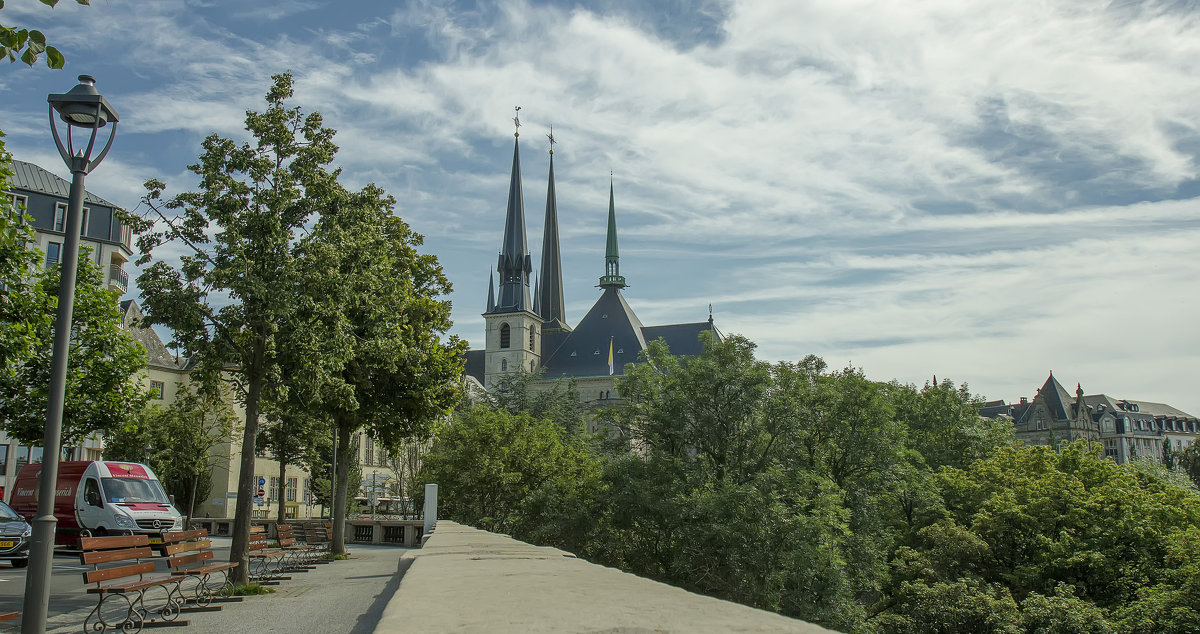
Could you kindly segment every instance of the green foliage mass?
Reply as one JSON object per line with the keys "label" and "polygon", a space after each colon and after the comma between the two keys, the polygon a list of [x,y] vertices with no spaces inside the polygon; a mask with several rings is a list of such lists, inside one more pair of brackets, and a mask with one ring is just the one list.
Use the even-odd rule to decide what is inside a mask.
{"label": "green foliage mass", "polygon": [[[966,388],[947,381],[922,387],[870,381],[856,368],[829,371],[818,357],[774,365],[755,359],[754,344],[738,336],[704,341],[703,355],[674,358],[660,341],[649,346],[643,364],[627,366],[618,386],[624,404],[594,413],[609,431],[592,438],[565,433],[554,417],[571,408],[531,397],[532,382],[520,382],[488,407],[464,408],[438,430],[421,477],[439,484],[439,503],[449,518],[566,549],[587,558],[699,592],[804,619],[835,630],[869,633],[1028,633],[1200,632],[1200,496],[1163,465],[1116,465],[1082,441],[1057,450],[1014,443],[1010,422],[984,419]],[[514,404],[537,403],[537,415]]]}
{"label": "green foliage mass", "polygon": [[[7,57],[11,64],[19,60],[31,67],[35,64],[40,55],[45,53],[47,66],[52,69],[61,69],[65,64],[65,57],[53,46],[48,45],[44,34],[38,30],[11,27],[0,24],[0,57]],[[42,4],[52,7],[56,6],[60,0],[39,0]],[[79,5],[89,5],[91,0],[75,0]],[[0,0],[0,9],[4,9],[4,1]]]}
{"label": "green foliage mass", "polygon": [[107,458],[147,463],[154,471],[168,493],[175,496],[176,505],[190,519],[193,514],[196,502],[207,497],[211,489],[213,469],[229,457],[212,453],[215,446],[229,438],[238,423],[235,412],[220,392],[221,386],[213,380],[206,382],[197,379],[194,385],[179,384],[173,403],[167,407],[152,405],[145,407],[134,420],[107,435],[105,454]]}
{"label": "green foliage mass", "polygon": [[[148,395],[135,380],[135,374],[145,366],[145,351],[122,326],[122,318],[115,292],[103,287],[102,269],[94,264],[85,249],[79,254],[72,323],[72,328],[62,426],[62,442],[64,446],[77,444],[86,437],[119,429],[128,421],[129,412],[138,410],[148,399]],[[17,353],[6,359],[0,378],[0,417],[8,434],[25,444],[40,445],[44,435],[54,337],[53,316],[56,311],[61,265],[43,269],[35,265],[28,273],[21,292],[6,293],[6,306],[25,313],[6,326],[6,345]]]}

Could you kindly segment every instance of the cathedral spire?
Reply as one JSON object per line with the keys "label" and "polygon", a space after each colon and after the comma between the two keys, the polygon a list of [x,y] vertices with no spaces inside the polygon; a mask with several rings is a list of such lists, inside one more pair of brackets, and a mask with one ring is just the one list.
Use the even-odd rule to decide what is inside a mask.
{"label": "cathedral spire", "polygon": [[610,194],[605,262],[605,275],[601,277],[599,287],[604,288],[614,287],[618,289],[627,287],[625,279],[619,272],[619,260],[613,187],[610,172]]}
{"label": "cathedral spire", "polygon": [[538,280],[536,311],[542,319],[545,328],[570,330],[566,323],[558,226],[553,158],[554,154],[553,146],[555,142],[552,128],[548,135],[550,159],[541,264]]}
{"label": "cathedral spire", "polygon": [[494,311],[495,307],[494,278],[494,272],[489,268],[489,273],[488,294],[486,310],[489,313]]}
{"label": "cathedral spire", "polygon": [[[532,261],[527,249],[519,152],[519,115],[512,119],[518,131],[514,133],[514,150],[505,226],[497,267],[500,279],[499,296],[492,312],[511,312],[529,310],[531,306],[529,285],[532,268]],[[516,107],[518,115],[520,108]]]}

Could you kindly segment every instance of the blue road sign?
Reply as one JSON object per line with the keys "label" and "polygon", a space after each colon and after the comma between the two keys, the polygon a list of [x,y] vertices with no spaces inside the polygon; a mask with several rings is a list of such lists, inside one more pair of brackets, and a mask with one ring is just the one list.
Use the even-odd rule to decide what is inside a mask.
{"label": "blue road sign", "polygon": [[260,476],[258,479],[258,484],[260,487],[265,485],[266,481],[265,477]]}

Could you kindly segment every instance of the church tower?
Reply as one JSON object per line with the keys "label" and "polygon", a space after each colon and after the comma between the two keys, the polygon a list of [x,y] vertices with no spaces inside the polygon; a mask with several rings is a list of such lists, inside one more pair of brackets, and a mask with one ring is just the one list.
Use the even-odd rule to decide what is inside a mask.
{"label": "church tower", "polygon": [[627,287],[624,277],[619,274],[619,258],[613,188],[613,184],[610,179],[610,194],[605,262],[605,275],[601,277],[598,286],[605,289],[614,288],[618,290]]}
{"label": "church tower", "polygon": [[538,280],[535,310],[542,319],[544,332],[557,331],[570,332],[572,328],[566,323],[558,227],[554,171],[554,138],[552,130],[548,136],[550,147],[549,153],[550,157],[541,264]]}
{"label": "church tower", "polygon": [[532,259],[527,248],[519,151],[519,106],[518,115],[513,118],[517,130],[514,134],[514,152],[504,233],[496,269],[499,276],[499,293],[494,293],[489,281],[489,300],[494,295],[496,299],[488,302],[488,310],[483,314],[486,324],[485,367],[485,387],[492,388],[494,377],[507,372],[536,371],[540,365],[541,333],[542,319],[533,309],[530,293],[530,277],[532,273]]}

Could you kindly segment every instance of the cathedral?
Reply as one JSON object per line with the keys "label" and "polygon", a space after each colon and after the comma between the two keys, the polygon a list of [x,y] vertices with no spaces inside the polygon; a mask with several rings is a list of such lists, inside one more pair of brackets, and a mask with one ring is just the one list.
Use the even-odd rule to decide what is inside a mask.
{"label": "cathedral", "polygon": [[719,337],[710,314],[707,321],[656,326],[643,326],[621,292],[628,285],[620,273],[615,205],[611,181],[610,185],[604,270],[599,279],[600,296],[574,328],[569,325],[565,307],[558,228],[553,158],[554,138],[550,135],[550,157],[542,250],[536,284],[531,285],[534,258],[527,248],[518,129],[515,138],[505,224],[495,274],[500,279],[489,278],[484,318],[486,326],[485,348],[467,352],[466,378],[485,388],[492,388],[498,378],[507,373],[525,372],[540,373],[542,382],[576,379],[581,401],[598,404],[617,397],[614,380],[622,375],[625,364],[639,362],[639,354],[652,340],[663,339],[675,355],[695,355],[701,352],[700,334],[706,330]]}

